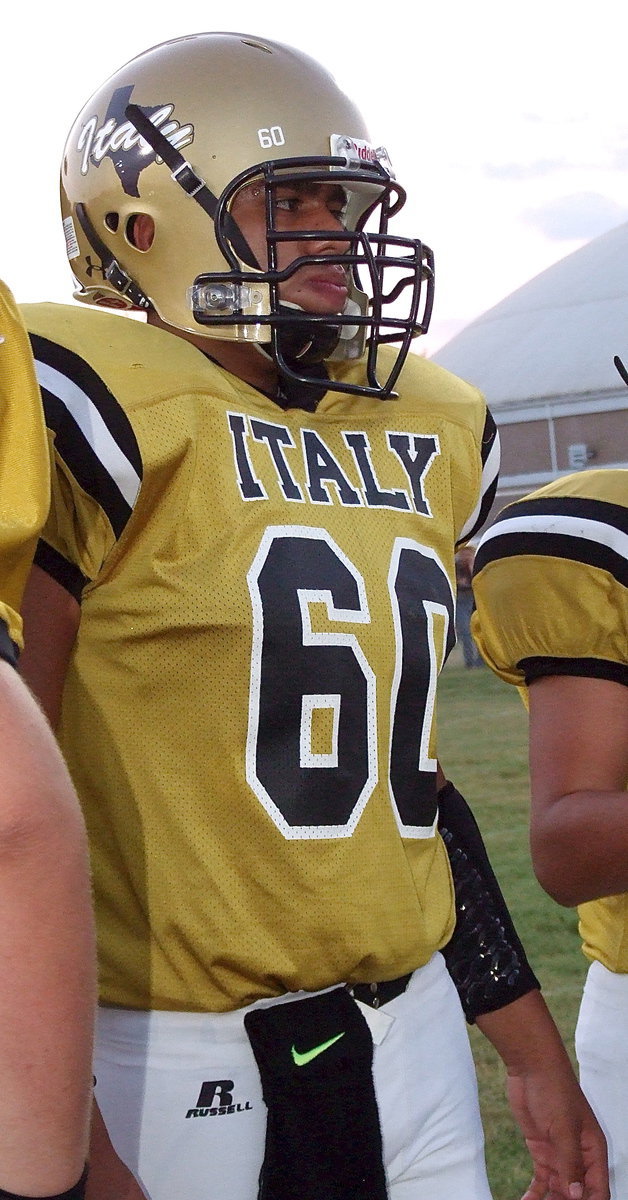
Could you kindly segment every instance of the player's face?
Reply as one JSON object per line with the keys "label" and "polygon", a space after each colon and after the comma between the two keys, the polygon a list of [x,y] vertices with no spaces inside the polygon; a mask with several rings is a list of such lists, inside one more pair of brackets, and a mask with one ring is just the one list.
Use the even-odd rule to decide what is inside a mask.
{"label": "player's face", "polygon": [[[343,254],[348,244],[325,235],[342,231],[346,199],[343,189],[336,185],[320,183],[286,183],[276,187],[276,228],[283,232],[294,231],[294,240],[277,243],[278,270],[285,270],[297,257]],[[331,263],[327,265],[304,265],[290,278],[281,284],[279,289],[281,299],[297,305],[305,311],[321,314],[342,312],[348,295],[347,274],[344,265]],[[260,264],[267,267],[266,216],[264,186],[252,184],[243,189],[234,200],[232,214]],[[321,230],[320,238],[299,240],[299,230]]]}

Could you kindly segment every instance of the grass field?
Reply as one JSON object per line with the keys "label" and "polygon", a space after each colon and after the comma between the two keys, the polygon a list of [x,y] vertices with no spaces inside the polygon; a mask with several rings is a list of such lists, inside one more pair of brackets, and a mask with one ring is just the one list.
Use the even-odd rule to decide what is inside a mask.
{"label": "grass field", "polygon": [[[532,873],[527,840],[528,817],[526,715],[517,690],[502,683],[486,669],[467,670],[453,663],[445,669],[439,684],[438,719],[438,753],[448,777],[454,781],[469,801],[479,822],[492,861],[532,965],[543,986],[544,995],[570,1052],[586,965],[579,948],[576,913],[559,907],[542,892]],[[530,1179],[530,1160],[504,1096],[504,1068],[492,1048],[476,1029],[470,1030],[478,1074],[487,1146],[487,1161],[494,1200],[518,1200]]]}

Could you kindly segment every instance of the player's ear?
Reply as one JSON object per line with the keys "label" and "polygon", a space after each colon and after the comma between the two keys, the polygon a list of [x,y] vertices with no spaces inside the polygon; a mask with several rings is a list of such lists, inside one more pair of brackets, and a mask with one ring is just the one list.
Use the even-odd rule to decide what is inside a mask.
{"label": "player's ear", "polygon": [[151,246],[154,239],[155,231],[155,224],[153,218],[149,214],[143,213],[137,213],[130,217],[127,223],[126,235],[131,244],[136,248],[142,251],[147,251]]}

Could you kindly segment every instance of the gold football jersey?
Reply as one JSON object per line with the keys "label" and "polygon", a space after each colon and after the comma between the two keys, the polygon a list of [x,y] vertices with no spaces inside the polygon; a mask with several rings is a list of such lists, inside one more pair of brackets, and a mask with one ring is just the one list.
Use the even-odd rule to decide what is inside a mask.
{"label": "gold football jersey", "polygon": [[[478,609],[472,619],[473,634],[487,663],[504,681],[518,685],[525,695],[527,682],[540,675],[564,674],[604,678],[628,685],[628,469],[590,470],[561,478],[502,511],[480,542],[475,562],[474,592]],[[579,914],[584,953],[614,971],[628,973],[628,895],[619,895],[580,905]]]}
{"label": "gold football jersey", "polygon": [[385,403],[328,391],[314,413],[280,406],[222,369],[182,338],[119,316],[44,305],[26,310],[56,454],[53,505],[37,561],[82,600],[82,623],[64,698],[60,738],[85,810],[92,846],[104,1002],[134,1007],[222,1011],[295,990],[395,977],[422,964],[447,940],[453,925],[453,894],[446,852],[435,828],[435,683],[453,636],[454,542],[472,535],[490,501],[497,453],[494,426],[477,391],[412,355],[400,381],[401,399]]}
{"label": "gold football jersey", "polygon": [[49,461],[42,407],[28,337],[14,300],[8,288],[0,280],[0,632],[0,656],[14,661],[17,648],[22,646],[22,628],[19,610],[25,583],[39,534],[47,514],[49,499]]}

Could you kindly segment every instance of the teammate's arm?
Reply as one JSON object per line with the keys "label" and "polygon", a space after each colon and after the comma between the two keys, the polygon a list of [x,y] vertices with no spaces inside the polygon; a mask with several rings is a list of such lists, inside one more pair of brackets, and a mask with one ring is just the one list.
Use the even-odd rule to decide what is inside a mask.
{"label": "teammate's arm", "polygon": [[57,729],[60,720],[63,691],[70,658],[80,624],[80,604],[60,583],[34,564],[27,582],[22,605],[22,613],[25,635],[25,646],[19,661],[20,674],[37,698],[53,729]]}
{"label": "teammate's arm", "polygon": [[532,681],[529,686],[531,807],[531,848],[535,873],[543,888],[558,902],[569,907],[600,897],[628,892],[628,724],[628,687],[609,679],[549,675]]}
{"label": "teammate's arm", "polygon": [[39,709],[11,665],[0,660],[0,957],[3,985],[0,989],[0,1189],[36,1197],[66,1192],[77,1183],[86,1162],[92,1086],[91,1055],[95,999],[95,953],[86,839],[79,806],[53,736]]}
{"label": "teammate's arm", "polygon": [[494,1046],[506,1066],[508,1100],[529,1149],[535,1174],[524,1200],[544,1200],[550,1187],[555,1188],[551,1194],[570,1200],[604,1200],[608,1195],[607,1157],[605,1139],[581,1091],[557,1029],[541,995],[488,858],[481,834],[465,798],[446,780],[439,763],[437,777],[439,788],[439,829],[447,847],[455,887],[457,922],[451,941],[442,951],[457,989],[467,1020],[474,1021]]}
{"label": "teammate's arm", "polygon": [[[39,700],[54,728],[58,724],[67,669],[80,624],[80,605],[60,584],[39,567],[34,566],[28,579],[22,608],[25,636],[25,648],[20,660],[20,671]],[[86,1200],[144,1200],[144,1193],[133,1175],[117,1156],[108,1137],[98,1108],[94,1103],[89,1153],[90,1167],[86,1191]]]}
{"label": "teammate's arm", "polygon": [[27,334],[9,289],[0,281],[0,490],[2,514],[0,532],[0,942],[0,1196],[83,1196],[92,1090],[91,1065],[95,999],[95,948],[87,845],[81,812],[63,760],[47,722],[15,671],[15,657],[22,640],[20,608],[25,580],[50,501],[48,454],[41,401]]}
{"label": "teammate's arm", "polygon": [[539,991],[534,990],[499,1010],[477,1017],[477,1025],[492,1044],[507,1068],[507,1093],[511,1109],[525,1139],[534,1167],[533,1179],[522,1200],[544,1200],[548,1195],[566,1200],[608,1200],[609,1193],[606,1142],[592,1111],[581,1090],[559,1033]]}

